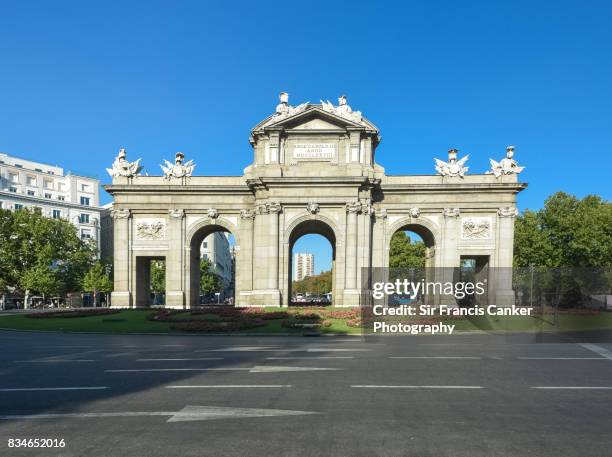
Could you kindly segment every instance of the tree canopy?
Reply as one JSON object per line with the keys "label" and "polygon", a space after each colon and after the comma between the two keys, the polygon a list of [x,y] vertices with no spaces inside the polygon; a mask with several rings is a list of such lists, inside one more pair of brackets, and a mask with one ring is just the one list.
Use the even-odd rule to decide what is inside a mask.
{"label": "tree canopy", "polygon": [[425,266],[425,259],[426,249],[424,243],[421,241],[412,241],[404,231],[398,231],[391,237],[389,256],[389,268],[421,268]]}
{"label": "tree canopy", "polygon": [[63,219],[53,219],[43,216],[40,211],[26,209],[13,212],[8,210],[0,210],[0,286],[38,293],[51,294],[79,290],[84,276],[96,259],[96,248],[91,240],[80,240],[76,229],[70,222]]}
{"label": "tree canopy", "polygon": [[533,265],[551,267],[607,267],[612,266],[612,203],[605,201],[600,196],[589,195],[581,199],[562,192],[557,192],[546,200],[543,208],[537,211],[526,211],[515,220],[514,265],[518,267]]}
{"label": "tree canopy", "polygon": [[309,276],[300,281],[292,281],[292,293],[296,294],[298,293],[316,295],[322,295],[332,291],[332,271],[325,271],[317,275]]}

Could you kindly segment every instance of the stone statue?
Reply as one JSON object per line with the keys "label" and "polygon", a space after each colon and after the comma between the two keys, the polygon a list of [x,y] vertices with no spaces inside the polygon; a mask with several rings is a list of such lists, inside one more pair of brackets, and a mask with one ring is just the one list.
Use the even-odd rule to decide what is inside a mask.
{"label": "stone statue", "polygon": [[444,176],[455,177],[460,176],[462,179],[469,168],[463,165],[467,162],[469,155],[464,156],[461,160],[457,160],[458,149],[452,149],[448,151],[448,162],[445,162],[434,157],[435,164],[435,168],[438,174]]}
{"label": "stone statue", "polygon": [[345,95],[341,95],[338,99],[338,105],[336,108],[329,100],[325,101],[321,100],[321,105],[323,110],[357,123],[362,123],[362,115],[360,111],[353,111],[348,103]]}
{"label": "stone statue", "polygon": [[160,165],[164,173],[164,177],[167,179],[171,179],[173,177],[178,178],[187,177],[191,177],[196,165],[190,160],[183,165],[184,155],[182,152],[177,152],[175,156],[175,165],[164,159],[165,165]]}
{"label": "stone statue", "polygon": [[217,209],[211,208],[207,211],[207,214],[209,218],[214,219],[218,218],[219,214]]}
{"label": "stone statue", "polygon": [[514,151],[514,146],[508,146],[506,149],[506,157],[498,162],[490,158],[491,170],[487,171],[486,174],[494,174],[496,178],[498,178],[503,175],[518,174],[522,172],[525,167],[519,166],[517,162],[513,159]]}
{"label": "stone statue", "polygon": [[308,102],[299,105],[295,107],[289,105],[289,94],[285,92],[280,92],[279,97],[280,103],[276,107],[274,116],[275,120],[286,117],[291,116],[300,112],[304,111],[308,105]]}
{"label": "stone statue", "polygon": [[143,168],[139,165],[141,158],[135,161],[130,163],[127,159],[127,154],[125,149],[121,148],[119,152],[112,165],[112,168],[106,168],[107,171],[111,177],[133,177],[138,175]]}

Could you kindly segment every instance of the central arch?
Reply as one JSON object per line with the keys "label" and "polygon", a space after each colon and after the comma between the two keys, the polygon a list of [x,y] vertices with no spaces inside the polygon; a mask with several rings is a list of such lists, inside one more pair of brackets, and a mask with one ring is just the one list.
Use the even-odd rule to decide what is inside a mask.
{"label": "central arch", "polygon": [[288,231],[287,246],[287,290],[286,305],[290,305],[292,300],[293,259],[293,249],[296,241],[305,235],[314,234],[321,235],[330,243],[332,250],[332,256],[331,275],[332,279],[331,294],[331,304],[333,305],[336,299],[336,263],[337,241],[336,232],[332,226],[331,222],[324,220],[320,217],[302,217],[297,220],[290,226]]}
{"label": "central arch", "polygon": [[[215,220],[206,220],[199,223],[192,227],[188,233],[188,255],[186,260],[188,264],[188,273],[186,276],[186,285],[188,304],[190,308],[200,305],[200,261],[202,257],[202,245],[205,239],[211,235],[220,232],[229,234],[233,236],[235,244],[234,255],[234,263],[238,262],[239,242],[236,227],[227,221],[220,219]],[[236,272],[239,270],[234,266],[233,279],[235,289],[237,283]]]}

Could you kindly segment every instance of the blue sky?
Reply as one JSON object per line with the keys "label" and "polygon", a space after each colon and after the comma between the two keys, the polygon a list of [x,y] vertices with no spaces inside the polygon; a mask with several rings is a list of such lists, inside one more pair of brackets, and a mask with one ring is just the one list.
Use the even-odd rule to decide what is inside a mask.
{"label": "blue sky", "polygon": [[450,146],[470,155],[470,172],[486,171],[489,157],[500,159],[507,144],[516,145],[516,159],[527,168],[521,177],[530,187],[519,196],[519,208],[539,208],[550,194],[560,189],[581,196],[594,192],[610,199],[608,166],[612,152],[612,42],[609,31],[612,3],[603,1],[509,2],[472,1],[468,2],[328,2],[238,2],[172,1],[123,2],[0,1],[0,151],[57,165],[108,180],[104,170],[120,147],[127,147],[130,159],[141,157],[149,173],[160,173],[158,164],[179,150],[197,162],[198,175],[237,175],[250,163],[249,129],[273,110],[280,90],[288,91],[294,104],[347,94],[352,108],[360,110],[381,129],[383,139],[376,158],[389,174],[432,174],[434,157],[443,158]]}

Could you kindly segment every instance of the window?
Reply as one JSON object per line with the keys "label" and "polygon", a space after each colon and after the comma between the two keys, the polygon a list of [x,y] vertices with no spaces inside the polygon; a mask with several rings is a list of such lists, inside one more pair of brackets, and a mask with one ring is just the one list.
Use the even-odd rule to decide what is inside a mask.
{"label": "window", "polygon": [[48,193],[45,193],[44,196],[45,198],[50,199],[52,198],[52,194]]}
{"label": "window", "polygon": [[11,182],[18,183],[19,181],[19,175],[15,173],[9,173],[9,179]]}
{"label": "window", "polygon": [[45,179],[44,182],[44,187],[47,189],[53,189],[53,181],[51,180]]}
{"label": "window", "polygon": [[37,185],[37,181],[35,176],[27,176],[26,181],[27,185],[30,186],[36,187]]}
{"label": "window", "polygon": [[81,213],[79,219],[80,223],[84,224],[88,224],[90,222],[90,218],[89,214],[87,214]]}
{"label": "window", "polygon": [[55,208],[52,212],[52,217],[53,219],[57,219],[61,218],[61,211],[56,209]]}
{"label": "window", "polygon": [[39,172],[43,172],[43,170],[39,168],[35,168],[35,171]]}
{"label": "window", "polygon": [[17,210],[21,210],[23,209],[23,205],[18,203],[15,203],[14,205],[14,209]]}
{"label": "window", "polygon": [[84,192],[90,192],[90,186],[87,184],[81,184],[81,191]]}
{"label": "window", "polygon": [[90,204],[90,199],[89,197],[85,197],[81,196],[80,199],[80,204],[84,206],[89,206]]}
{"label": "window", "polygon": [[57,189],[60,191],[64,191],[65,189],[65,183],[61,182],[58,182],[57,185]]}
{"label": "window", "polygon": [[86,229],[83,229],[81,232],[81,238],[82,240],[91,239],[91,231]]}
{"label": "window", "polygon": [[17,193],[17,188],[12,186],[9,189],[9,191],[13,193]]}
{"label": "window", "polygon": [[60,201],[65,201],[65,196],[59,196],[56,198]]}
{"label": "window", "polygon": [[35,196],[35,192],[32,190],[27,190],[27,195],[30,196]]}
{"label": "window", "polygon": [[18,168],[23,168],[23,165],[19,164],[15,164],[14,166]]}

